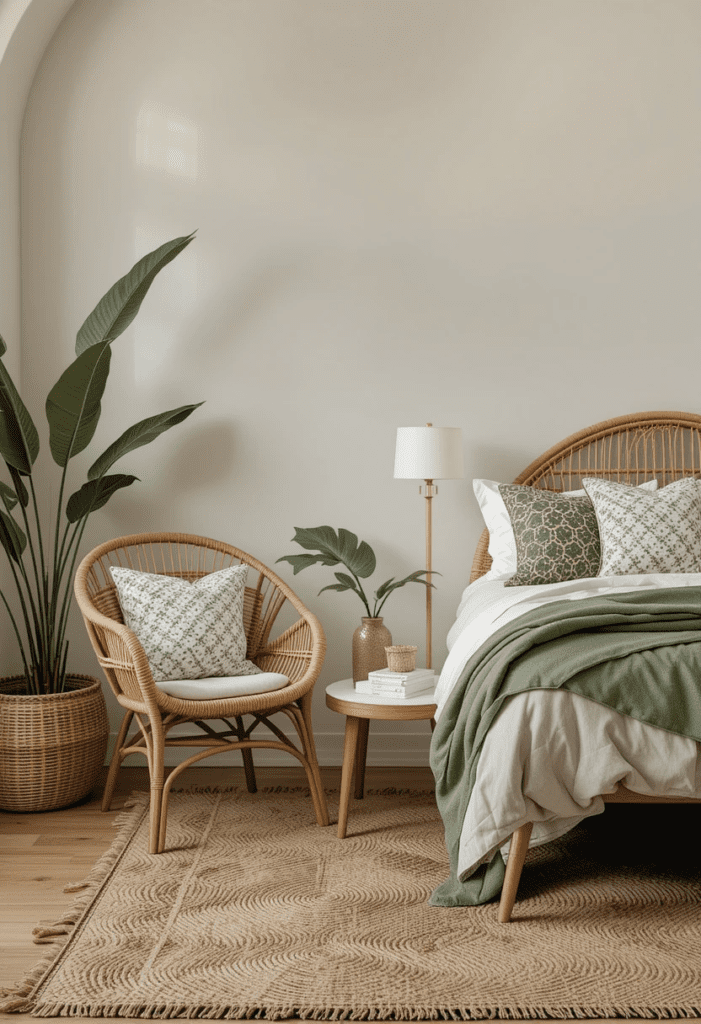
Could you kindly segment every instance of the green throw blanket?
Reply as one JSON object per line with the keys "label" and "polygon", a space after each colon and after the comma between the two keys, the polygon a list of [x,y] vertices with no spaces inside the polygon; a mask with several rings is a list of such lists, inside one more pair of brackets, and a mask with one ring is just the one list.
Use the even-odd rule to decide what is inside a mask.
{"label": "green throw blanket", "polygon": [[566,688],[638,720],[701,741],[701,587],[641,591],[554,602],[524,614],[496,631],[470,658],[435,727],[431,745],[430,763],[436,782],[436,799],[443,821],[451,868],[450,877],[435,889],[429,901],[434,907],[483,904],[499,894],[504,876],[504,863],[499,851],[462,883],[456,876],[460,837],[485,735],[505,700],[525,690]]}

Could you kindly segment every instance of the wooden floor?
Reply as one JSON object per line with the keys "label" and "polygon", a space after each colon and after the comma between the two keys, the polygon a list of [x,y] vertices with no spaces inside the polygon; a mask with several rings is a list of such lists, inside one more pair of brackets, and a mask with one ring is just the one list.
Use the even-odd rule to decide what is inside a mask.
{"label": "wooden floor", "polygon": [[[126,768],[121,771],[111,813],[100,812],[101,782],[94,797],[72,808],[43,814],[15,814],[0,812],[0,988],[13,988],[35,964],[48,947],[32,943],[32,930],[37,924],[55,922],[72,904],[76,896],[62,892],[67,884],[80,882],[103,852],[107,850],[114,837],[112,821],[132,790],[148,791],[148,777],[145,768]],[[367,768],[366,787],[433,788],[433,777],[427,768]],[[243,768],[216,768],[193,767],[182,774],[181,786],[245,785]],[[306,784],[303,768],[257,768],[256,773],[259,786]],[[324,786],[340,788],[339,768],[321,768]],[[0,1018],[20,1023],[37,1019],[24,1014],[8,1015],[0,1013]],[[129,1018],[101,1018],[124,1021]],[[600,1018],[598,1024],[609,1024]]]}

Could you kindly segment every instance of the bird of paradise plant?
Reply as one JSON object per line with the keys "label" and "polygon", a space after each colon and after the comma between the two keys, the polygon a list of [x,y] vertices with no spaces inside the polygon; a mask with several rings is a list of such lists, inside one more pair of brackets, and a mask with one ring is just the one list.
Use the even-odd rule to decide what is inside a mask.
{"label": "bird of paradise plant", "polygon": [[[117,461],[187,418],[201,403],[183,406],[148,417],[129,428],[94,461],[87,472],[87,481],[65,499],[68,462],[84,450],[93,439],[101,414],[101,402],[110,370],[111,344],[132,323],[156,275],[190,243],[195,233],[170,240],[138,261],[102,298],[77,332],[75,359],[50,390],[46,403],[50,452],[61,473],[58,495],[48,526],[41,521],[32,469],[41,448],[38,431],[0,357],[0,452],[12,483],[0,482],[0,543],[6,553],[17,596],[16,615],[5,592],[0,593],[20,650],[28,694],[58,693],[65,689],[68,648],[66,632],[73,574],[88,517],[107,503],[114,493],[138,480],[134,475],[108,472]],[[0,356],[8,350],[0,336]],[[52,544],[47,544],[47,533],[53,533]]]}

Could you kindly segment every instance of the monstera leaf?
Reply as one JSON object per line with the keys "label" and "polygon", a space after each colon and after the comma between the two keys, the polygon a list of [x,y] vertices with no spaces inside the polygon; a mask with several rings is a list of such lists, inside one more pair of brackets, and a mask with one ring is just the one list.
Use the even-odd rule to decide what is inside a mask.
{"label": "monstera leaf", "polygon": [[362,578],[369,577],[375,571],[376,561],[374,553],[366,542],[358,542],[358,538],[354,533],[340,528],[337,534],[329,525],[306,529],[296,528],[293,540],[305,549],[318,551],[317,555],[296,555],[284,556],[276,561],[288,561],[293,567],[295,573],[317,562],[331,567],[340,563],[344,565],[356,576]]}
{"label": "monstera leaf", "polygon": [[364,541],[359,542],[356,534],[341,528],[337,534],[329,525],[306,529],[296,528],[293,540],[305,549],[316,553],[283,556],[276,561],[288,561],[293,567],[294,574],[310,566],[318,563],[328,566],[345,565],[352,575],[341,572],[333,573],[337,582],[323,587],[319,593],[330,590],[339,592],[352,591],[358,595],[366,608],[369,617],[377,617],[384,603],[393,591],[409,583],[415,582],[434,586],[422,577],[427,575],[427,570],[419,570],[400,580],[392,576],[375,591],[375,603],[372,611],[360,580],[371,576],[376,567],[376,559],[372,548]]}

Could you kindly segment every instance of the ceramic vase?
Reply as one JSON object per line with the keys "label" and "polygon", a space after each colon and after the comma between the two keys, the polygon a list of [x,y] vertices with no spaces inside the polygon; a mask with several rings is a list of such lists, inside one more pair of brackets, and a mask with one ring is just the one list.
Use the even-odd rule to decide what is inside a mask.
{"label": "ceramic vase", "polygon": [[383,623],[383,617],[363,617],[360,625],[353,634],[352,644],[353,682],[367,679],[369,672],[388,667],[385,648],[392,645],[391,633]]}

